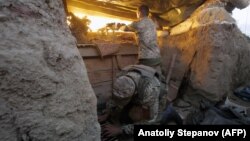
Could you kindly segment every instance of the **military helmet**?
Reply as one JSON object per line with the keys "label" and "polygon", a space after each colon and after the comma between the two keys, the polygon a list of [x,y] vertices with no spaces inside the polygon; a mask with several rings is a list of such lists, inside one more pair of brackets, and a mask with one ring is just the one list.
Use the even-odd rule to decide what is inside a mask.
{"label": "military helmet", "polygon": [[121,106],[125,106],[129,102],[133,95],[134,95],[136,86],[134,82],[131,77],[124,75],[126,76],[121,76],[116,79],[113,87],[113,98],[117,104]]}

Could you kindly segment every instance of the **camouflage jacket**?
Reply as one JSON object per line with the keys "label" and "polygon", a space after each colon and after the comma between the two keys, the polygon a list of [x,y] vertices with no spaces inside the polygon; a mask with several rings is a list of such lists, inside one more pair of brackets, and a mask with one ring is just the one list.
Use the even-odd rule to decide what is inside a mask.
{"label": "camouflage jacket", "polygon": [[[128,76],[133,79],[133,80],[137,86],[135,86],[137,89],[135,93],[131,99],[131,103],[134,105],[140,105],[140,106],[145,108],[148,114],[147,118],[146,119],[140,118],[144,116],[145,111],[141,112],[141,115],[138,111],[138,110],[134,112],[136,114],[134,114],[130,112],[126,114],[128,114],[130,118],[134,116],[135,118],[139,116],[140,120],[134,121],[133,119],[134,122],[130,124],[122,125],[123,134],[132,135],[134,130],[134,125],[139,124],[157,124],[159,123],[161,119],[162,113],[166,105],[165,100],[167,99],[163,97],[160,98],[160,81],[155,77],[152,79],[146,80],[144,90],[142,90],[138,91],[138,87],[141,76],[139,73],[135,72],[128,72]],[[119,107],[120,107],[120,102],[116,102],[116,101],[112,99],[109,103],[108,105],[109,109],[113,109]],[[111,110],[110,112],[116,113],[115,112]],[[126,85],[126,83],[123,84]]]}
{"label": "camouflage jacket", "polygon": [[156,58],[160,58],[160,51],[157,42],[156,26],[152,20],[150,18],[146,17],[147,18],[142,18],[141,20],[134,22],[129,25],[132,29],[136,30],[137,36],[138,39],[137,39],[139,47],[139,53],[138,58],[141,59],[147,59]]}

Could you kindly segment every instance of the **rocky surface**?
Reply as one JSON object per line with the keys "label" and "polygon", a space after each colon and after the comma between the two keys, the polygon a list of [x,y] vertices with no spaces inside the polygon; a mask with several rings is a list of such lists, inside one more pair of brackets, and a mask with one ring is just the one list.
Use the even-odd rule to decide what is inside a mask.
{"label": "rocky surface", "polygon": [[[181,87],[181,91],[179,93],[183,94],[185,98],[189,99],[190,103],[197,101],[199,96],[204,97],[213,102],[217,102],[223,99],[235,89],[240,86],[245,85],[250,82],[250,45],[248,40],[241,32],[236,25],[234,21],[230,16],[223,8],[220,3],[215,2],[213,3],[206,3],[197,10],[200,12],[196,12],[189,20],[199,24],[192,28],[185,28],[184,32],[180,32],[171,36],[168,36],[163,44],[166,47],[162,48],[163,59],[163,63],[166,67],[164,69],[168,68],[171,61],[171,57],[173,54],[177,54],[177,59],[176,59],[171,80],[179,85],[184,84],[185,88]],[[177,31],[178,26],[174,27]],[[192,26],[195,24],[189,24]]]}
{"label": "rocky surface", "polygon": [[31,0],[9,0],[7,1],[0,1],[0,97],[0,139],[6,141],[15,141],[42,140],[46,141],[55,140],[65,141],[84,140],[89,141],[100,140],[100,128],[97,121],[96,106],[96,98],[89,82],[86,71],[85,65],[76,47],[75,40],[72,36],[66,24],[65,15],[63,8],[63,4],[61,0],[41,0],[37,1]]}
{"label": "rocky surface", "polygon": [[246,8],[250,3],[250,1],[248,0],[224,0],[230,2],[231,4],[240,9]]}

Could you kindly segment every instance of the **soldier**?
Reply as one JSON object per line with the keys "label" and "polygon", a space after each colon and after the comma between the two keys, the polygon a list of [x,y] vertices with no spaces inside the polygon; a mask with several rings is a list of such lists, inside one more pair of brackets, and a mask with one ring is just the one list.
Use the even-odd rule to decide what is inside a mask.
{"label": "soldier", "polygon": [[163,85],[165,84],[161,84],[158,73],[152,68],[147,66],[141,65],[132,65],[134,66],[129,66],[125,68],[117,78],[114,85],[113,89],[113,93],[111,101],[107,105],[107,109],[106,114],[99,117],[99,121],[101,122],[105,120],[109,117],[113,123],[122,123],[118,126],[108,124],[102,128],[106,136],[115,136],[123,134],[124,135],[133,135],[134,124],[160,124],[165,122],[162,117],[164,116],[164,111],[166,107],[166,94],[163,90],[164,90]]}
{"label": "soldier", "polygon": [[137,15],[138,21],[133,22],[129,25],[125,27],[124,28],[125,31],[136,31],[138,40],[137,38],[139,48],[138,59],[138,64],[141,64],[149,66],[155,68],[160,74],[161,72],[161,67],[160,69],[161,59],[160,50],[158,46],[157,41],[156,26],[154,22],[149,18],[149,10],[148,6],[144,5],[142,5],[138,8],[137,13]]}

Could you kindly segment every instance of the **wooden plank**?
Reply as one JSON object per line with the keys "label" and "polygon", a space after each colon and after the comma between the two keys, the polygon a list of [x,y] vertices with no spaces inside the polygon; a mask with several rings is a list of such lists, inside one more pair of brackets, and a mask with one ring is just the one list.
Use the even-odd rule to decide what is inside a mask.
{"label": "wooden plank", "polygon": [[98,45],[94,44],[77,44],[78,49],[79,48],[90,47],[96,47]]}
{"label": "wooden plank", "polygon": [[137,55],[138,53],[138,46],[131,44],[121,44],[120,47],[118,54],[121,55]]}
{"label": "wooden plank", "polygon": [[[101,57],[97,49],[93,47],[82,47],[77,49],[79,50],[79,51],[82,57],[86,58],[91,57]],[[121,46],[118,53],[116,54],[119,55],[138,55],[138,50],[137,46],[129,46],[127,47]],[[113,55],[108,55],[111,56]]]}
{"label": "wooden plank", "polygon": [[[91,84],[97,83],[105,81],[111,81],[112,79],[112,75],[115,76],[120,71],[118,67],[118,62],[121,67],[122,68],[129,65],[135,64],[137,61],[137,56],[133,56],[129,55],[131,56],[121,56],[119,60],[119,62],[117,59],[112,61],[112,57],[107,57],[103,59],[97,58],[92,58],[84,59],[85,64],[87,69],[88,74]],[[114,67],[113,74],[112,73],[112,66]],[[112,64],[113,62],[113,66]]]}
{"label": "wooden plank", "polygon": [[67,0],[69,10],[73,11],[72,10],[72,8],[82,9],[85,13],[91,13],[91,15],[105,15],[110,17],[117,18],[129,20],[136,20],[136,9],[132,9],[128,7],[118,6],[114,4],[101,2],[90,0],[86,0],[82,1],[78,0]]}
{"label": "wooden plank", "polygon": [[[107,56],[107,57],[102,58],[104,59],[98,58],[84,58],[84,61],[88,72],[98,71],[103,70],[111,70],[112,68],[112,58],[111,56]],[[117,70],[118,67],[118,64],[116,64],[119,62],[122,67],[123,65],[123,67],[128,65],[135,64],[137,61],[137,55],[123,55],[118,58],[120,58],[119,61],[117,62],[117,58],[115,62],[114,61],[114,66]]]}
{"label": "wooden plank", "polygon": [[[86,58],[89,57],[101,57],[99,52],[98,51],[97,47],[96,49],[97,44],[78,44],[78,49],[82,57]],[[137,55],[138,53],[138,46],[134,45],[136,44],[126,43],[122,43],[117,45],[119,45],[119,52],[117,53],[115,54],[121,55]],[[116,43],[110,43],[110,45],[111,47],[116,45],[118,44]],[[113,55],[108,55],[108,56],[112,56]],[[114,53],[113,56],[114,55],[115,55]]]}
{"label": "wooden plank", "polygon": [[111,85],[113,83],[110,81],[105,81],[107,82],[103,82],[92,84],[93,89],[94,88],[99,87],[105,85]]}
{"label": "wooden plank", "polygon": [[100,71],[98,72],[94,72],[88,73],[89,79],[91,84],[94,84],[100,82],[98,83],[108,81],[112,81],[112,76],[111,71]]}
{"label": "wooden plank", "polygon": [[177,97],[180,85],[181,85],[181,81],[175,81],[171,80],[169,83],[168,90],[167,99],[170,101],[174,101]]}
{"label": "wooden plank", "polygon": [[[89,79],[91,84],[93,85],[97,83],[103,82],[112,81],[112,70],[108,70],[106,71],[100,71],[90,72],[88,73]],[[118,72],[120,71],[116,69],[115,71]]]}
{"label": "wooden plank", "polygon": [[111,57],[106,57],[102,59],[100,58],[85,58],[84,61],[88,72],[100,71],[111,70],[112,68],[112,61]]}
{"label": "wooden plank", "polygon": [[63,0],[64,9],[66,14],[68,14],[67,1],[68,0]]}
{"label": "wooden plank", "polygon": [[82,48],[78,48],[79,51],[81,56],[84,57],[100,57],[100,56],[98,52],[95,48],[91,47],[86,47]]}
{"label": "wooden plank", "polygon": [[122,63],[123,68],[124,67],[128,65],[135,64],[137,60],[137,47],[132,45],[131,43],[124,43],[120,44],[120,50],[121,62],[117,62],[116,55],[112,55],[106,56],[102,58],[100,57],[98,52],[94,45],[95,44],[84,44],[78,45],[78,48],[80,53],[83,57],[87,70],[89,79],[92,86],[97,97],[98,101],[98,103],[102,103],[108,100],[112,94],[112,85],[114,81],[115,80],[112,81],[120,71],[118,65],[118,63]]}
{"label": "wooden plank", "polygon": [[117,59],[116,60],[119,67],[121,69],[129,65],[133,65],[137,63],[137,55],[125,55],[127,56],[123,55],[125,56],[117,56]]}
{"label": "wooden plank", "polygon": [[[99,84],[92,85],[93,89],[99,93],[102,93],[106,91],[106,89],[107,89],[111,90],[112,88],[112,82],[110,81],[106,81],[108,82],[97,83]],[[101,91],[98,91],[99,90]]]}

